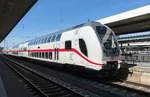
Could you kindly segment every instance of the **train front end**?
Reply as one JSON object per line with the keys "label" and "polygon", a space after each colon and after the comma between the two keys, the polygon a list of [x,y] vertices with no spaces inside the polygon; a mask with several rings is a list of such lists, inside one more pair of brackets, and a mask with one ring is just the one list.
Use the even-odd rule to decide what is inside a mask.
{"label": "train front end", "polygon": [[95,29],[97,33],[97,35],[99,39],[103,54],[102,53],[103,58],[102,59],[104,64],[106,64],[102,66],[102,70],[100,71],[117,71],[120,67],[121,62],[119,60],[120,51],[118,42],[117,41],[116,37],[113,31],[108,27],[104,25],[98,25],[100,26],[96,26]]}

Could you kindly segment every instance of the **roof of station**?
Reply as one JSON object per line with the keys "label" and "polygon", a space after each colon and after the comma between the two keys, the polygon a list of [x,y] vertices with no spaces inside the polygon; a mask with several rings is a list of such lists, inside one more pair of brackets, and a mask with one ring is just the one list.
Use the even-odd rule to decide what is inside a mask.
{"label": "roof of station", "polygon": [[28,11],[35,3],[38,0],[0,0],[0,42],[4,39],[15,26],[23,17]]}
{"label": "roof of station", "polygon": [[107,25],[114,30],[116,34],[123,34],[134,33],[139,32],[150,31],[150,5],[149,5],[139,8],[129,11],[125,12],[112,16],[108,17],[98,20],[97,21],[102,23],[103,24]]}
{"label": "roof of station", "polygon": [[132,38],[134,37],[130,38],[122,39],[118,39],[118,42],[121,43],[125,43],[138,42],[147,42],[145,41],[149,42],[150,41],[150,37],[148,36],[144,37],[136,37]]}

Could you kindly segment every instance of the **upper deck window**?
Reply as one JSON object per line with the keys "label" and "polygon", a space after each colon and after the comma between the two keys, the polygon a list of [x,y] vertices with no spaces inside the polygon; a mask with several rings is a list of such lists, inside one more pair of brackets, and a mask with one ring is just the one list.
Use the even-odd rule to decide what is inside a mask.
{"label": "upper deck window", "polygon": [[51,38],[51,36],[49,36],[47,40],[47,42],[50,42]]}
{"label": "upper deck window", "polygon": [[38,44],[40,44],[40,39],[38,39]]}
{"label": "upper deck window", "polygon": [[47,37],[44,38],[44,43],[48,42],[47,41]]}
{"label": "upper deck window", "polygon": [[48,43],[49,35],[46,39],[46,43]]}
{"label": "upper deck window", "polygon": [[45,43],[45,38],[42,38],[42,44]]}
{"label": "upper deck window", "polygon": [[55,40],[58,41],[60,40],[62,34],[60,33],[59,35],[58,33]]}
{"label": "upper deck window", "polygon": [[40,44],[42,44],[42,40],[43,40],[41,37],[39,45]]}
{"label": "upper deck window", "polygon": [[51,39],[51,42],[54,42],[55,40],[56,35],[53,35]]}

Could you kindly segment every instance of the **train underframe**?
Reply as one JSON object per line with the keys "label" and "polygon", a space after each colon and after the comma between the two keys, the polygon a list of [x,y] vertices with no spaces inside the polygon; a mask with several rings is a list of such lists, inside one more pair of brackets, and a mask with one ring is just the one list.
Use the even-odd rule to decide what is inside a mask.
{"label": "train underframe", "polygon": [[67,71],[71,71],[75,72],[80,73],[83,75],[85,75],[91,77],[91,76],[96,77],[105,78],[109,78],[113,77],[117,74],[119,67],[118,69],[119,65],[118,67],[119,64],[118,63],[117,65],[118,61],[108,61],[107,64],[103,65],[101,70],[95,70],[88,68],[84,68],[86,67],[72,64],[63,64],[52,62],[39,60],[25,57],[18,56],[14,56],[17,58],[21,58],[29,60],[36,63],[40,63],[41,65],[51,67],[52,65],[52,67],[61,69]]}

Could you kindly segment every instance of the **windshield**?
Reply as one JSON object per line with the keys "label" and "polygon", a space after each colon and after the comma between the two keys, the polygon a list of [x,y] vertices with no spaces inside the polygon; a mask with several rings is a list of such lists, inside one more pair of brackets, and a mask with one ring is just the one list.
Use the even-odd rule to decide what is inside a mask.
{"label": "windshield", "polygon": [[96,29],[98,33],[98,35],[100,39],[100,41],[101,41],[103,45],[102,45],[104,49],[105,55],[108,56],[118,56],[119,54],[119,48],[117,43],[117,39],[116,41],[115,36],[111,30],[106,28],[105,26],[97,26]]}
{"label": "windshield", "polygon": [[96,26],[96,31],[97,31],[99,36],[101,39],[102,40],[107,30],[107,28],[103,26]]}

